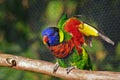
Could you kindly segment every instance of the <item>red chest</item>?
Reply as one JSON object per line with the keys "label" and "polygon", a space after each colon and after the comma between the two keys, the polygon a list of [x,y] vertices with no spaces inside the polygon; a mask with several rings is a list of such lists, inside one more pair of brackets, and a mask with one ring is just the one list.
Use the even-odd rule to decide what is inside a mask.
{"label": "red chest", "polygon": [[72,41],[73,40],[70,40],[66,41],[58,45],[54,46],[50,46],[49,48],[52,52],[53,55],[58,58],[64,58],[68,56],[71,52],[74,47],[74,45]]}

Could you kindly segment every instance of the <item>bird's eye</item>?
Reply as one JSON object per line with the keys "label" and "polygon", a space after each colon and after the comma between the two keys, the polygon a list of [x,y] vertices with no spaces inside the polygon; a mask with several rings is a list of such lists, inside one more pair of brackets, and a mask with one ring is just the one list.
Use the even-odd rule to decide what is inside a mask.
{"label": "bird's eye", "polygon": [[51,36],[55,36],[55,33],[52,33]]}

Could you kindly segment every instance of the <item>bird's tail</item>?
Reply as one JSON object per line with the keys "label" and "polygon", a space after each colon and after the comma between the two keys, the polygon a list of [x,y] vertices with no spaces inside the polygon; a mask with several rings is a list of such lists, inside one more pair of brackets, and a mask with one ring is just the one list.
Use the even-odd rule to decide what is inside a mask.
{"label": "bird's tail", "polygon": [[101,33],[98,33],[99,37],[106,41],[107,42],[113,45],[115,44],[110,38]]}

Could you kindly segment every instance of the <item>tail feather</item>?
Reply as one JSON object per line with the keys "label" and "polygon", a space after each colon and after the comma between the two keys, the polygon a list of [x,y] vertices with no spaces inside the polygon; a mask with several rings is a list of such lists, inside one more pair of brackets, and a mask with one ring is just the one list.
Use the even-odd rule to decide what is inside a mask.
{"label": "tail feather", "polygon": [[98,33],[99,37],[106,41],[107,42],[113,45],[115,44],[110,38],[101,33]]}

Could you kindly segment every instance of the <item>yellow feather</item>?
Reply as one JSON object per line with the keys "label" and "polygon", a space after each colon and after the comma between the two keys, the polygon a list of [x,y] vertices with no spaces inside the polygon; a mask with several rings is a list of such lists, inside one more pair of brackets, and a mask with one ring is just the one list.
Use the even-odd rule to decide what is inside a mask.
{"label": "yellow feather", "polygon": [[63,31],[59,29],[59,31],[60,41],[61,43],[64,39],[64,36]]}
{"label": "yellow feather", "polygon": [[79,26],[79,31],[83,33],[84,35],[89,36],[99,36],[98,33],[98,31],[94,28],[91,26],[87,24],[82,22]]}

